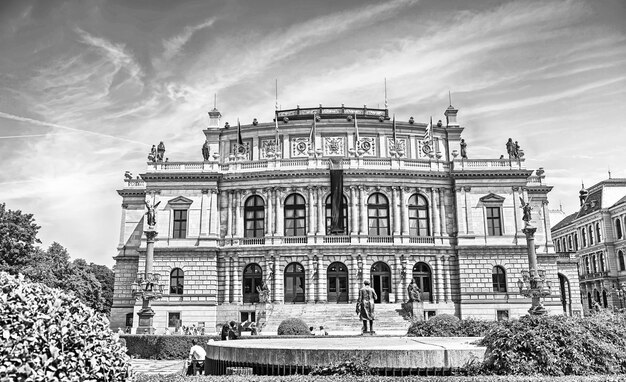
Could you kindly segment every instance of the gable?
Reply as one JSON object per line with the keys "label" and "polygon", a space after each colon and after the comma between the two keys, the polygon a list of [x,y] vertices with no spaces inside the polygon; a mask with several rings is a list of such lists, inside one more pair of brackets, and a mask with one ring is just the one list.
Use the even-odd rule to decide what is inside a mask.
{"label": "gable", "polygon": [[173,207],[187,207],[193,203],[193,201],[192,200],[182,196],[179,196],[175,198],[168,201],[168,205],[172,206]]}
{"label": "gable", "polygon": [[495,193],[491,193],[487,195],[480,198],[479,201],[483,203],[496,203],[501,204],[504,202],[505,198],[501,196],[494,194]]}

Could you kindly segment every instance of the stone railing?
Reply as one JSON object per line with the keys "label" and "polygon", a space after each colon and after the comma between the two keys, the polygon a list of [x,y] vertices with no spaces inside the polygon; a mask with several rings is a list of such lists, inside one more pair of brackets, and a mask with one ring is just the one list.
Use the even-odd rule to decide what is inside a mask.
{"label": "stone railing", "polygon": [[453,168],[455,171],[472,170],[512,170],[525,169],[525,158],[515,159],[462,159],[456,158],[453,162]]}
{"label": "stone railing", "polygon": [[144,180],[142,179],[126,179],[124,180],[125,184],[125,188],[141,188],[141,189],[145,188],[146,185]]}
{"label": "stone railing", "polygon": [[412,244],[434,244],[435,240],[435,238],[431,236],[423,236],[419,237],[410,237],[408,241]]}

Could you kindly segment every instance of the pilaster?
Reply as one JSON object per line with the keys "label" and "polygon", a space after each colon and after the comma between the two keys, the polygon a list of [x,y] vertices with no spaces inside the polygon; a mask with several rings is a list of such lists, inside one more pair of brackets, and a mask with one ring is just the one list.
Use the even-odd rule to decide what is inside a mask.
{"label": "pilaster", "polygon": [[402,216],[402,235],[405,236],[409,236],[409,214],[407,202],[407,189],[401,186],[400,191],[401,206]]}
{"label": "pilaster", "polygon": [[[316,197],[317,201],[317,235],[325,235],[326,231],[325,216],[325,201],[323,200],[324,190],[322,187],[317,187]],[[343,197],[343,195],[340,196]]]}
{"label": "pilaster", "polygon": [[319,269],[318,271],[319,277],[318,275],[317,290],[317,300],[320,302],[327,302],[327,269],[328,265],[324,255],[322,254],[318,254],[318,265]]}
{"label": "pilaster", "polygon": [[227,203],[227,230],[226,235],[229,239],[233,237],[233,228],[232,230],[233,224],[233,191],[228,190],[230,191],[227,191],[228,198]]}
{"label": "pilaster", "polygon": [[400,211],[398,197],[398,191],[397,187],[392,187],[392,193],[393,227],[393,235],[396,236],[400,235],[401,222],[400,217]]}
{"label": "pilaster", "polygon": [[272,236],[274,231],[273,230],[274,213],[273,202],[272,204],[273,198],[273,188],[268,188],[266,190],[267,209],[267,213],[265,215],[266,226],[265,229],[265,236]]}
{"label": "pilaster", "polygon": [[232,257],[232,263],[233,285],[233,303],[239,304],[242,300],[242,283],[240,279],[240,274],[242,274],[242,270],[240,270],[240,264],[239,257]]}
{"label": "pilaster", "polygon": [[431,214],[433,217],[432,223],[433,231],[433,236],[438,238],[441,234],[440,229],[440,216],[438,202],[439,190],[436,188],[430,188],[431,204]]}
{"label": "pilaster", "polygon": [[358,235],[359,229],[359,218],[357,194],[358,190],[354,186],[350,186],[350,200],[351,214],[349,221],[352,226],[350,231],[352,235]]}

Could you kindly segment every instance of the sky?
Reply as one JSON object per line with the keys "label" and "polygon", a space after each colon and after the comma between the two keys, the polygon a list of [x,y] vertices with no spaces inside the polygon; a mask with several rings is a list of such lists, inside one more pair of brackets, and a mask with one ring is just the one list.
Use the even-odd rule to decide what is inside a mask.
{"label": "sky", "polygon": [[164,140],[170,161],[201,160],[202,132],[217,93],[217,106],[226,121],[272,121],[277,80],[281,108],[341,105],[383,107],[385,77],[389,109],[402,121],[412,116],[420,122],[443,119],[450,90],[471,158],[497,158],[506,152],[505,143],[510,136],[521,144],[529,170],[544,167],[547,182],[555,187],[549,195],[550,208],[575,212],[582,180],[587,187],[609,177],[626,177],[623,154],[626,131],[623,113],[626,109],[626,2],[622,0],[480,1],[422,0],[360,1],[241,0],[207,1],[1,0],[0,9],[0,199],[8,208],[33,214],[41,229],[39,235],[45,248],[55,240],[68,249],[72,257],[112,266],[119,238],[122,199],[115,191],[123,186],[123,172],[143,173],[150,146]]}

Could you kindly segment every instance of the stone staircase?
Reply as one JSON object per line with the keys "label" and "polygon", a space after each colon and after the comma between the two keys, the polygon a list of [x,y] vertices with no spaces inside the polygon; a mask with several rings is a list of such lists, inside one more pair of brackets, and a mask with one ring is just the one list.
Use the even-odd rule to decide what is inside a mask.
{"label": "stone staircase", "polygon": [[[314,326],[316,330],[322,325],[329,334],[340,332],[357,332],[361,331],[362,323],[355,311],[355,304],[342,304],[325,303],[321,304],[269,304],[266,308],[266,323],[261,333],[268,335],[276,334],[279,323],[288,318],[300,318],[309,326]],[[387,304],[376,304],[375,313],[374,330],[393,330],[406,332],[411,322],[406,318],[406,314],[399,303]]]}

